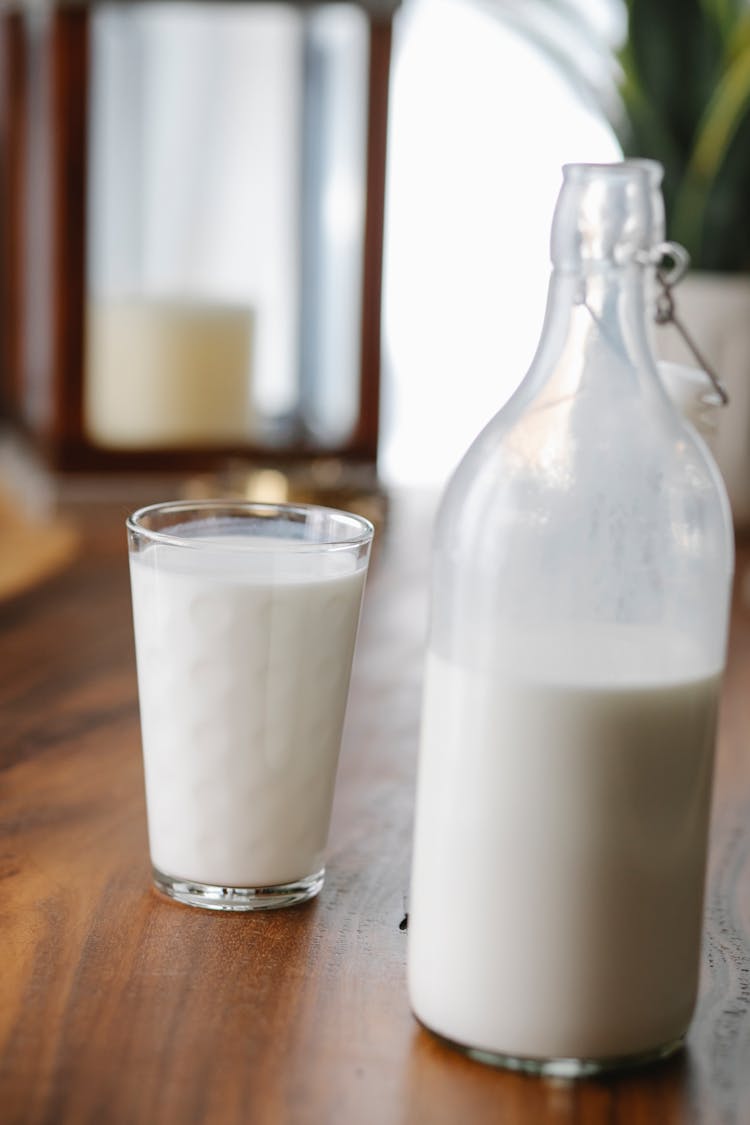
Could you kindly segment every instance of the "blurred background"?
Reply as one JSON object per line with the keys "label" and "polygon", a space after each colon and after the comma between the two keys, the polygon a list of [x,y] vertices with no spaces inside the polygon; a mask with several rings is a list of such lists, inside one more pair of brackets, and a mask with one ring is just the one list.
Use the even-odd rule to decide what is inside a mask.
{"label": "blurred background", "polygon": [[[58,506],[104,496],[132,505],[182,492],[242,494],[262,499],[317,499],[380,514],[389,489],[441,487],[472,439],[515,389],[529,365],[541,329],[549,270],[549,229],[563,163],[646,156],[663,162],[669,233],[687,244],[703,281],[731,286],[712,300],[725,318],[730,303],[746,330],[750,309],[747,207],[750,196],[750,19],[746,0],[694,0],[663,4],[618,0],[363,0],[302,5],[285,1],[62,3],[7,0],[0,8],[2,345],[0,481],[5,528],[51,522]],[[740,403],[735,476],[747,482],[745,404],[749,352],[739,344],[718,363],[736,366]],[[723,347],[730,330],[722,323],[710,348]],[[712,302],[702,295],[692,316]]]}

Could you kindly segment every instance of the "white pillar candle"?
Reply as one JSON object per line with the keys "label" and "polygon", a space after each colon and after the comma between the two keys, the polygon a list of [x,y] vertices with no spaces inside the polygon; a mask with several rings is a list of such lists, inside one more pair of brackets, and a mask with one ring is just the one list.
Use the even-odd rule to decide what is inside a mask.
{"label": "white pillar candle", "polygon": [[87,312],[85,422],[89,438],[100,446],[122,449],[145,449],[230,444],[246,440],[252,424],[250,395],[254,312],[248,307],[170,300],[134,298],[90,302]]}

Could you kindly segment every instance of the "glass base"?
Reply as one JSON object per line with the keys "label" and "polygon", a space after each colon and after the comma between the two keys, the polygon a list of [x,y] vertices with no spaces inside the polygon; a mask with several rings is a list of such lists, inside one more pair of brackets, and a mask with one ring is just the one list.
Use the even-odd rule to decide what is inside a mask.
{"label": "glass base", "polygon": [[565,1078],[586,1078],[650,1065],[669,1058],[684,1047],[684,1035],[658,1047],[634,1054],[596,1058],[559,1057],[541,1058],[500,1053],[469,1046],[447,1038],[422,1024],[428,1032],[444,1044],[477,1061],[494,1067],[517,1071],[532,1075]]}
{"label": "glass base", "polygon": [[154,885],[159,892],[182,904],[212,910],[238,912],[260,911],[288,907],[302,903],[316,896],[324,885],[325,868],[309,876],[289,883],[263,887],[226,887],[182,879],[167,875],[152,866]]}

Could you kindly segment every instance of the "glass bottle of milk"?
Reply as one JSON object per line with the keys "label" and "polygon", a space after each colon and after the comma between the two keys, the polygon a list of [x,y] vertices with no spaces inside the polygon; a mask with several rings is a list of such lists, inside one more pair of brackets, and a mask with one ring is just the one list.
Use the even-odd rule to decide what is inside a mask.
{"label": "glass bottle of milk", "polygon": [[476,1058],[529,1071],[577,1076],[662,1057],[679,1048],[694,1008],[700,949],[705,859],[718,695],[725,655],[734,548],[726,492],[706,446],[673,407],[657,376],[645,311],[662,220],[652,164],[566,165],[552,231],[553,274],[543,335],[530,371],[512,398],[475,441],[448,486],[438,518],[423,706],[409,935],[409,990],[413,1009],[420,1023]]}

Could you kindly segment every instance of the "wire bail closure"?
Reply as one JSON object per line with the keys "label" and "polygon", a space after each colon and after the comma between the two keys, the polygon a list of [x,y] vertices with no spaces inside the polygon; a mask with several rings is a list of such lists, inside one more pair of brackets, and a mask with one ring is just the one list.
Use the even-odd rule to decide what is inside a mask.
{"label": "wire bail closure", "polygon": [[656,279],[660,287],[656,299],[655,322],[659,325],[673,324],[687,347],[709,378],[723,406],[729,404],[729,396],[719,377],[700,350],[692,336],[676,313],[674,297],[672,291],[685,275],[690,263],[690,257],[688,251],[678,243],[667,241],[657,244],[648,254],[648,264],[655,266]]}

